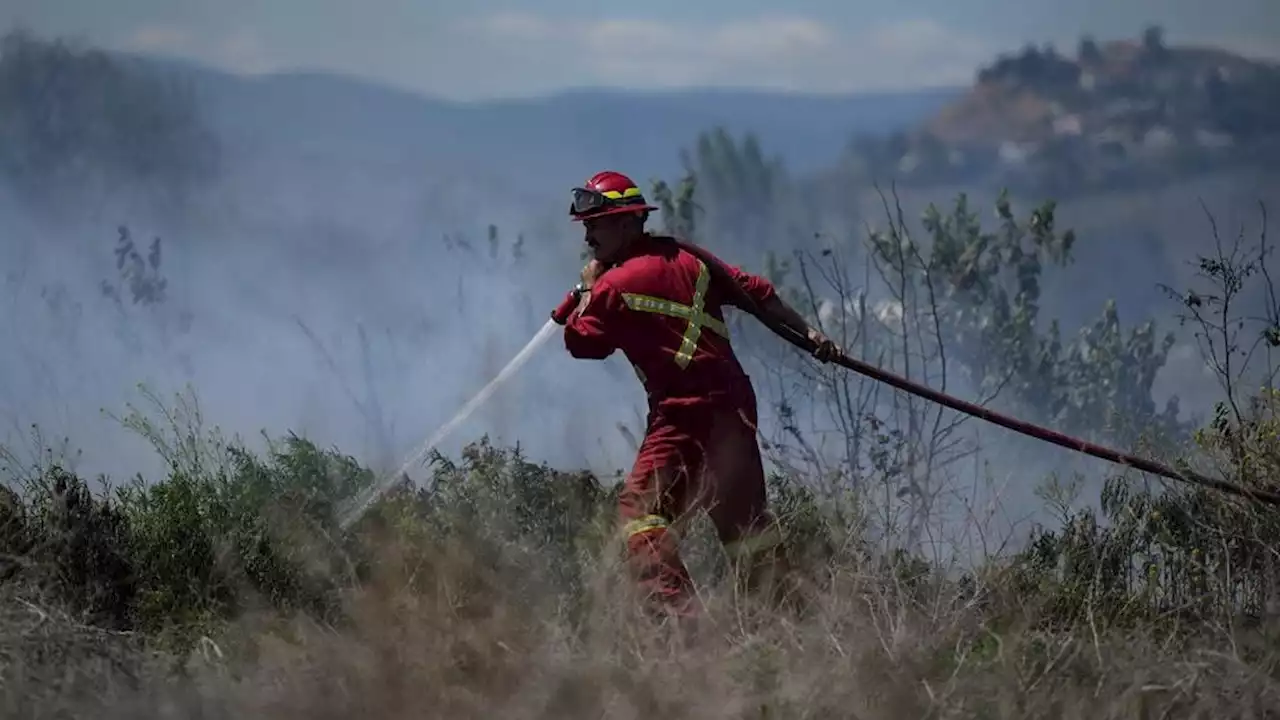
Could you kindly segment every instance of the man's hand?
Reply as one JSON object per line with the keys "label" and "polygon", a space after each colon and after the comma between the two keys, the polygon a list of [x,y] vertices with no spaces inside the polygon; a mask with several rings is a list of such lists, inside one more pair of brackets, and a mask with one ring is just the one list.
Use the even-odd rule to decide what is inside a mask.
{"label": "man's hand", "polygon": [[824,363],[828,363],[840,358],[843,354],[839,347],[819,330],[809,325],[803,317],[779,297],[775,295],[761,310],[778,322],[785,325],[795,333],[805,335],[814,346],[812,353],[815,358]]}
{"label": "man's hand", "polygon": [[815,346],[813,353],[814,357],[820,361],[826,363],[830,362],[838,358],[841,354],[840,349],[818,329],[810,327],[807,332],[807,337]]}
{"label": "man's hand", "polygon": [[598,278],[609,268],[596,259],[592,259],[581,271],[580,278],[585,289],[590,289]]}

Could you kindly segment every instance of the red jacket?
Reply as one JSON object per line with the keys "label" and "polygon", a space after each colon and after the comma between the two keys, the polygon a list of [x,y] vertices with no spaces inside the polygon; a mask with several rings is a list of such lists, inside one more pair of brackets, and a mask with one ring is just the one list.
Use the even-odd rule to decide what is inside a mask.
{"label": "red jacket", "polygon": [[[576,359],[604,359],[619,349],[633,365],[648,394],[651,407],[671,402],[682,404],[739,399],[750,383],[731,347],[721,308],[734,303],[714,281],[700,260],[660,237],[647,235],[627,249],[625,256],[595,281],[587,307],[567,319],[564,334],[566,349]],[[722,266],[758,305],[776,296],[770,281],[721,262]]]}

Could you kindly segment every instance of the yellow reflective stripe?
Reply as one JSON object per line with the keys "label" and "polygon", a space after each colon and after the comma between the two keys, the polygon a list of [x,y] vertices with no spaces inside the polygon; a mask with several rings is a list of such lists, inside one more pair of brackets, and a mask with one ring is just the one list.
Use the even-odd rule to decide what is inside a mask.
{"label": "yellow reflective stripe", "polygon": [[686,367],[691,360],[701,333],[706,315],[703,311],[705,300],[705,295],[708,288],[710,279],[709,272],[704,263],[699,261],[699,274],[696,280],[690,319],[683,337],[681,347],[676,356],[676,362],[682,368]]}
{"label": "yellow reflective stripe", "polygon": [[744,537],[736,541],[725,544],[724,548],[727,554],[734,558],[739,558],[756,554],[777,546],[783,542],[782,534],[776,525],[770,525],[767,529],[755,534]]}
{"label": "yellow reflective stripe", "polygon": [[646,515],[626,523],[623,530],[625,535],[629,537],[651,531],[661,529],[665,529],[669,527],[668,521],[663,517],[656,515]]}
{"label": "yellow reflective stripe", "polygon": [[[628,308],[633,310],[661,314],[685,320],[691,320],[694,312],[690,307],[664,299],[635,293],[623,293],[623,299]],[[723,337],[729,337],[729,331],[727,325],[710,315],[703,313],[701,323],[703,328],[710,329]]]}
{"label": "yellow reflective stripe", "polygon": [[623,293],[623,301],[629,309],[665,315],[686,320],[688,324],[684,333],[680,349],[676,352],[676,363],[682,368],[686,367],[691,360],[704,327],[727,339],[730,331],[725,323],[704,312],[705,296],[709,286],[710,274],[705,264],[699,261],[699,274],[696,280],[692,307],[661,298],[635,293]]}
{"label": "yellow reflective stripe", "polygon": [[626,198],[640,196],[642,191],[637,187],[631,187],[623,191],[602,191],[601,194],[607,198],[616,200]]}

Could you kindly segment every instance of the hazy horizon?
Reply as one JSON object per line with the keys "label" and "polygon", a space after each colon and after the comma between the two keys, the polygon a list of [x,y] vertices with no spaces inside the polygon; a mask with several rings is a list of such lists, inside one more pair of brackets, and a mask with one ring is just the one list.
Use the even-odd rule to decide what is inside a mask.
{"label": "hazy horizon", "polygon": [[375,14],[332,0],[305,3],[293,0],[260,5],[237,0],[212,6],[198,1],[122,0],[107,7],[79,5],[70,1],[16,0],[0,7],[0,27],[23,26],[38,33],[74,36],[109,49],[161,53],[248,75],[287,70],[336,72],[447,100],[541,96],[576,87],[657,88],[727,86],[837,93],[965,85],[980,66],[999,53],[1050,43],[1069,53],[1085,33],[1101,39],[1137,38],[1148,24],[1161,25],[1170,44],[1211,45],[1259,58],[1280,59],[1280,10],[1270,0],[1222,0],[1209,15],[1198,0],[1060,3],[1049,1],[981,0],[964,4],[930,0],[907,7],[860,1],[800,0],[781,12],[763,1],[686,3],[664,0],[648,3],[642,13],[625,7],[583,7],[558,0],[540,3],[536,12],[508,0],[480,0],[449,4],[383,3]]}

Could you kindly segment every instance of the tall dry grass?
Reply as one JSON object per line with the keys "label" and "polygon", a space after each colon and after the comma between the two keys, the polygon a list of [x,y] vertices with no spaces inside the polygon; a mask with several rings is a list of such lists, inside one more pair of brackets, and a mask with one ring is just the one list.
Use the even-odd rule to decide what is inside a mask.
{"label": "tall dry grass", "polygon": [[217,640],[202,640],[187,658],[148,652],[135,637],[89,629],[36,604],[6,597],[3,627],[5,712],[9,717],[514,718],[589,717],[794,718],[1012,718],[1272,717],[1280,706],[1272,646],[1263,644],[1263,628],[1208,630],[1193,637],[1162,636],[1141,628],[1100,630],[1088,623],[1050,629],[1038,627],[1035,615],[996,599],[950,597],[934,588],[915,598],[872,572],[852,566],[833,568],[831,583],[803,615],[773,612],[725,597],[714,597],[706,623],[695,630],[652,624],[602,586],[581,618],[569,618],[548,595],[519,594],[489,567],[459,551],[401,565],[343,597],[348,618],[339,626],[271,613],[253,613],[236,620]]}
{"label": "tall dry grass", "polygon": [[[611,528],[612,495],[594,479],[530,464],[511,451],[482,444],[469,448],[461,463],[438,461],[432,493],[400,491],[345,537],[326,524],[334,497],[320,499],[320,489],[347,497],[367,474],[340,456],[295,439],[262,460],[223,451],[229,465],[207,464],[196,482],[179,474],[114,498],[84,496],[79,480],[52,466],[5,506],[5,590],[0,608],[0,690],[6,717],[32,718],[428,718],[655,718],[1044,718],[1275,717],[1280,706],[1279,625],[1273,616],[1217,603],[1172,607],[1141,589],[1113,593],[1102,562],[1084,569],[1080,553],[1102,559],[1111,539],[1078,535],[1056,549],[1076,559],[1040,573],[1046,549],[988,563],[955,579],[917,558],[874,552],[816,507],[774,490],[799,564],[792,604],[770,608],[736,590],[705,533],[688,539],[708,612],[695,626],[654,621],[630,590]],[[197,576],[160,566],[159,558],[192,552],[211,547],[213,565]],[[74,563],[66,548],[87,548],[88,532],[97,543],[93,562]],[[111,578],[130,578],[119,593],[94,591]]]}

